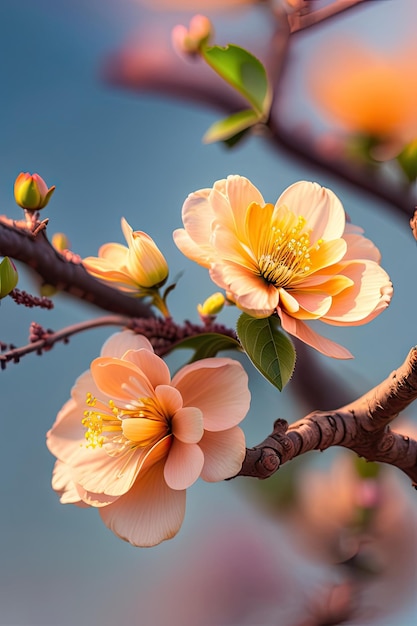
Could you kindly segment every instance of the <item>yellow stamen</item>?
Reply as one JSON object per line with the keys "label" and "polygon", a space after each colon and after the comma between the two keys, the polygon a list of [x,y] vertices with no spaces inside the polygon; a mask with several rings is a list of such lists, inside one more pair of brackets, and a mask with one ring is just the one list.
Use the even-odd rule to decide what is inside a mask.
{"label": "yellow stamen", "polygon": [[162,437],[169,433],[169,417],[164,415],[157,401],[152,398],[139,398],[136,405],[132,401],[132,408],[118,408],[114,401],[110,400],[106,405],[91,394],[87,392],[86,403],[90,408],[84,412],[82,424],[86,429],[85,435],[86,447],[91,448],[102,447],[106,444],[112,444],[105,447],[110,455],[115,455],[141,447],[145,447],[155,442],[155,438],[144,435],[143,439],[130,441],[123,431],[123,422],[132,418],[140,418],[154,422],[160,422],[161,427],[160,432]]}
{"label": "yellow stamen", "polygon": [[[270,236],[266,242],[265,251],[258,259],[259,274],[268,282],[277,287],[286,287],[298,277],[310,271],[311,267],[310,247],[310,231],[305,230],[306,219],[299,216],[297,222],[294,226],[295,215],[287,215],[286,223],[280,225],[284,227],[272,226]],[[322,242],[318,241],[315,247],[319,247]]]}

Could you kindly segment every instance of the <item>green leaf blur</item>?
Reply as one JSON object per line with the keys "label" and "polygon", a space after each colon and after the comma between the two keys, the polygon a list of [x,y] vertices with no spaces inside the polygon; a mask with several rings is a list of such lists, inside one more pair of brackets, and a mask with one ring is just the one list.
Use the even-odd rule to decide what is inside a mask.
{"label": "green leaf blur", "polygon": [[232,337],[216,333],[202,333],[202,334],[187,338],[175,344],[172,348],[172,350],[181,349],[191,349],[195,351],[189,363],[206,358],[215,357],[219,351],[230,350],[241,350],[241,347],[238,341]]}

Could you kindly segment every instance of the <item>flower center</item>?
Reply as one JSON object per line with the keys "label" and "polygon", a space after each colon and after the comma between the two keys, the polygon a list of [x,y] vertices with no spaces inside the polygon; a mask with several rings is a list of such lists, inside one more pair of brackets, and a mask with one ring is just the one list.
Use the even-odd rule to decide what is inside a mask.
{"label": "flower center", "polygon": [[127,449],[143,448],[152,445],[170,433],[170,422],[168,417],[164,414],[156,400],[152,398],[140,398],[132,403],[132,408],[118,408],[114,401],[110,400],[107,405],[88,392],[86,402],[89,407],[84,413],[82,424],[86,429],[85,436],[87,448],[105,447],[108,453],[114,455],[119,454]]}
{"label": "flower center", "polygon": [[[297,218],[292,214],[288,214],[284,223],[272,226],[263,252],[258,259],[259,274],[269,283],[277,287],[286,287],[298,277],[311,270],[310,243],[310,233],[304,229],[307,220],[301,216]],[[320,246],[320,240],[316,246]]]}

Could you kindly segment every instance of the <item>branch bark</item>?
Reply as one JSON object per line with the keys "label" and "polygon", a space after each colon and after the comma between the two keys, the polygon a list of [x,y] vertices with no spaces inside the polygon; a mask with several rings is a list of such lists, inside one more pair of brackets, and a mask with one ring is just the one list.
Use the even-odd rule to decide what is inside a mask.
{"label": "branch bark", "polygon": [[353,402],[333,411],[315,411],[289,426],[285,420],[279,419],[275,422],[273,431],[263,442],[247,451],[243,465],[238,475],[267,478],[277,471],[283,464],[299,455],[312,450],[324,450],[334,445],[348,448],[369,461],[376,461],[390,464],[399,468],[411,479],[413,486],[417,488],[417,441],[409,437],[392,431],[389,425],[397,416],[403,410],[417,398],[417,348],[414,347],[403,364],[386,379],[361,397]]}
{"label": "branch bark", "polygon": [[81,264],[68,261],[52,247],[46,236],[45,229],[34,235],[31,231],[5,216],[0,216],[0,249],[1,255],[10,257],[25,264],[39,275],[44,282],[70,294],[93,305],[113,313],[118,313],[133,317],[149,317],[151,313],[150,309],[142,300],[128,296],[101,283],[88,274]]}
{"label": "branch bark", "polygon": [[[317,10],[308,10],[304,12],[302,9],[293,13],[288,15],[288,20],[290,27],[291,33],[295,33],[323,22],[350,9],[370,1],[371,0],[334,0],[334,3]],[[309,9],[306,4],[306,8]]]}

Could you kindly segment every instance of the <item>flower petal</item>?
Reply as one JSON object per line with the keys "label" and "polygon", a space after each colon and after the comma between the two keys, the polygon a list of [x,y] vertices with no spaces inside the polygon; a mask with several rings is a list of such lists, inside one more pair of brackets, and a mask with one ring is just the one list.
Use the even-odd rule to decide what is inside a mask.
{"label": "flower petal", "polygon": [[215,255],[215,252],[211,245],[202,245],[204,244],[197,245],[191,238],[185,229],[176,229],[173,233],[173,238],[176,245],[185,256],[202,266],[208,268]]}
{"label": "flower petal", "polygon": [[250,401],[250,393],[248,387],[248,376],[240,363],[230,358],[215,358],[203,359],[185,366],[173,377],[172,384],[180,391],[185,406],[197,407],[203,412],[204,426],[205,430],[218,431],[229,429],[242,421],[249,409]]}
{"label": "flower petal", "polygon": [[[148,397],[153,395],[153,388],[145,374],[138,369],[132,362],[109,357],[99,357],[91,363],[90,370],[97,387],[113,399],[126,404],[130,404],[134,398],[144,396]],[[143,351],[148,355],[152,354],[147,351]]]}
{"label": "flower petal", "polygon": [[164,467],[164,475],[166,483],[171,489],[182,490],[191,486],[199,477],[204,464],[204,456],[202,451],[198,444],[188,444],[184,443],[178,439],[174,438]]}
{"label": "flower petal", "polygon": [[219,286],[232,293],[234,300],[240,309],[255,317],[267,317],[273,313],[278,303],[278,291],[274,285],[268,283],[260,276],[256,275],[245,267],[234,263],[226,264],[214,264],[210,270],[210,275],[213,281]]}
{"label": "flower petal", "polygon": [[55,464],[52,476],[52,488],[59,494],[61,503],[66,504],[70,503],[82,507],[88,506],[81,500],[80,496],[72,479],[71,468],[66,464],[58,460],[57,460]]}
{"label": "flower petal", "polygon": [[246,212],[250,204],[255,203],[262,206],[265,204],[263,196],[254,184],[245,177],[237,175],[228,175],[226,185],[226,191],[235,220],[237,233],[240,238],[245,231]]}
{"label": "flower petal", "polygon": [[66,464],[71,465],[72,460],[77,456],[81,445],[85,445],[85,429],[82,424],[83,412],[73,398],[66,402],[58,414],[55,423],[46,435],[46,443],[49,451]]}
{"label": "flower petal", "polygon": [[173,490],[169,488],[164,479],[164,462],[159,462],[139,476],[130,491],[115,502],[104,508],[100,509],[100,514],[106,526],[121,538],[136,546],[145,547],[153,546],[176,535],[180,528],[184,518],[186,494],[186,490]]}
{"label": "flower petal", "polygon": [[221,432],[213,432],[205,431],[204,435],[199,444],[204,454],[204,465],[200,477],[207,481],[212,482],[220,481],[235,476],[241,468],[246,452],[244,432],[239,427],[235,427]]}
{"label": "flower petal", "polygon": [[128,352],[123,356],[123,360],[135,364],[146,377],[154,389],[157,385],[169,385],[171,378],[170,372],[168,367],[164,361],[152,351],[142,349],[140,350],[132,350]]}
{"label": "flower petal", "polygon": [[185,232],[181,229],[174,231],[174,240],[176,244],[183,253],[202,265],[208,267],[210,262],[213,257],[214,252],[210,244],[211,228],[215,216],[208,200],[211,189],[202,189],[189,195],[183,204],[182,213],[182,218],[185,229]]}
{"label": "flower petal", "polygon": [[280,317],[283,329],[290,334],[294,336],[323,354],[330,357],[340,359],[349,359],[354,357],[352,355],[347,349],[340,345],[320,335],[314,331],[302,321],[289,316],[284,312],[278,308],[278,313]]}
{"label": "flower petal", "polygon": [[137,448],[117,456],[109,456],[104,449],[98,447],[94,449],[88,448],[85,446],[79,449],[78,455],[71,459],[71,464],[73,472],[73,480],[80,485],[87,491],[93,494],[105,494],[111,496],[119,496],[127,492],[131,487],[139,471],[139,462],[145,451]]}
{"label": "flower petal", "polygon": [[124,330],[124,331],[116,333],[109,337],[103,345],[100,354],[103,356],[121,358],[129,350],[134,350],[145,349],[151,352],[154,352],[152,346],[149,340],[145,336],[137,334],[131,330]]}
{"label": "flower petal", "polygon": [[180,392],[171,385],[159,385],[155,390],[155,394],[163,414],[167,419],[172,417],[177,411],[181,409],[183,405],[183,401]]}
{"label": "flower petal", "polygon": [[193,407],[185,407],[180,409],[174,414],[171,422],[172,432],[175,437],[184,443],[198,443],[201,439],[204,433],[203,420],[203,415],[200,409]]}
{"label": "flower petal", "polygon": [[307,225],[313,231],[310,239],[312,245],[319,239],[330,240],[341,238],[344,231],[345,223],[345,213],[342,204],[335,194],[329,189],[325,188],[314,182],[300,181],[292,185],[285,190],[278,199],[276,203],[278,209],[281,205],[285,205],[298,216],[302,216],[306,219]]}
{"label": "flower petal", "polygon": [[363,259],[370,260],[380,263],[381,255],[379,250],[372,241],[359,234],[349,232],[352,225],[347,224],[343,237],[348,244],[347,251],[343,259],[343,261]]}
{"label": "flower petal", "polygon": [[132,442],[137,443],[142,447],[146,447],[155,443],[162,439],[167,433],[167,424],[159,420],[140,417],[130,417],[122,420],[122,426],[123,434]]}
{"label": "flower petal", "polygon": [[[368,321],[368,317],[376,308],[381,301],[383,290],[391,284],[388,276],[384,270],[376,263],[372,261],[352,261],[344,267],[343,274],[353,281],[353,285],[334,297],[332,305],[329,311],[321,320],[334,325],[357,325],[362,324]],[[385,306],[389,304],[389,298],[388,300]]]}

